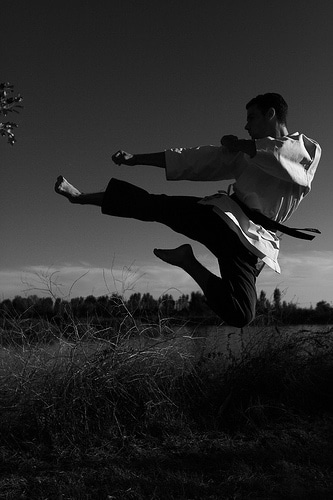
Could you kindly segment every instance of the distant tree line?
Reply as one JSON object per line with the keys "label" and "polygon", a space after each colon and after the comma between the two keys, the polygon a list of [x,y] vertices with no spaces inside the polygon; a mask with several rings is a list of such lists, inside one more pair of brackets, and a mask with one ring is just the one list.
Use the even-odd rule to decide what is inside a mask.
{"label": "distant tree line", "polygon": [[[22,318],[43,318],[49,320],[87,319],[96,320],[120,319],[128,315],[150,321],[155,320],[159,317],[174,319],[197,320],[203,320],[213,323],[218,323],[222,321],[209,309],[204,296],[201,292],[197,291],[187,295],[182,295],[175,300],[171,294],[165,294],[156,299],[149,293],[134,293],[126,300],[120,295],[116,293],[97,297],[90,295],[84,298],[78,297],[67,300],[59,298],[31,296],[25,297],[17,296],[13,299],[6,299],[0,302],[0,316],[2,320],[18,316]],[[253,323],[262,324],[333,324],[333,307],[327,302],[323,300],[318,302],[315,307],[303,308],[292,302],[288,303],[282,299],[282,293],[277,287],[274,291],[272,299],[268,299],[265,292],[261,291],[258,297],[256,307],[256,318]]]}

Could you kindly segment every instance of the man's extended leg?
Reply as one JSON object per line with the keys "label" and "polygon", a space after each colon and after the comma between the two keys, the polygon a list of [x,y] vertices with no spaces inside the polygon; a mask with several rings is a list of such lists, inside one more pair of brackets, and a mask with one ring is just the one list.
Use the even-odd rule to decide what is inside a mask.
{"label": "man's extended leg", "polygon": [[101,206],[102,213],[109,215],[133,218],[146,221],[154,221],[162,223],[174,230],[205,245],[219,260],[222,279],[209,271],[196,259],[190,245],[183,245],[177,249],[171,250],[155,250],[155,255],[169,263],[181,267],[198,283],[206,297],[208,303],[212,310],[229,324],[240,327],[244,326],[253,319],[256,299],[255,282],[255,267],[256,257],[244,249],[235,233],[213,212],[211,207],[198,204],[199,198],[159,195],[152,195],[140,188],[129,183],[115,179],[111,180],[105,193],[83,194],[64,179],[59,177],[55,188],[58,193],[69,199],[72,203],[87,204]]}

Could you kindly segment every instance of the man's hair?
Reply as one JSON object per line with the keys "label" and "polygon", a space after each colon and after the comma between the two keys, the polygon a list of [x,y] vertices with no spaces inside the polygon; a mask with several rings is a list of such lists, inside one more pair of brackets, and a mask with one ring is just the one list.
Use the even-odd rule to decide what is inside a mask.
{"label": "man's hair", "polygon": [[267,93],[265,94],[261,94],[250,100],[246,106],[246,110],[247,109],[252,106],[257,106],[260,111],[265,115],[270,108],[274,108],[276,113],[277,120],[281,123],[286,124],[287,119],[288,107],[287,103],[281,95],[277,93]]}

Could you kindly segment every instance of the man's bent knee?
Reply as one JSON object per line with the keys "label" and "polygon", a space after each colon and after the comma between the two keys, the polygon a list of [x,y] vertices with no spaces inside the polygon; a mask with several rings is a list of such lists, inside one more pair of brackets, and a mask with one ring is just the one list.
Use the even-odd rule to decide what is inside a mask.
{"label": "man's bent knee", "polygon": [[239,293],[240,297],[235,297],[235,293],[232,293],[230,289],[226,290],[223,283],[223,279],[215,278],[210,284],[206,293],[207,302],[210,308],[224,321],[229,325],[240,328],[247,326],[255,317],[256,299],[255,290],[249,290],[248,293]]}
{"label": "man's bent knee", "polygon": [[247,326],[254,319],[255,315],[254,311],[252,309],[248,309],[244,310],[244,308],[240,307],[230,309],[225,303],[224,307],[221,303],[221,307],[217,308],[210,305],[210,306],[219,317],[229,325],[238,328],[242,328]]}

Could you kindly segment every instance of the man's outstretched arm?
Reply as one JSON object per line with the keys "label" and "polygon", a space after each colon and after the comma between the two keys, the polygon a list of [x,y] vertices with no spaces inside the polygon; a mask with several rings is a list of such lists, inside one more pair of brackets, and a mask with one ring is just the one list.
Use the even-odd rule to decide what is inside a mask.
{"label": "man's outstretched arm", "polygon": [[146,154],[134,154],[128,153],[122,150],[120,150],[112,156],[112,160],[118,165],[122,165],[122,164],[130,166],[141,165],[146,165],[155,166],[161,168],[166,168],[165,152],[152,153]]}
{"label": "man's outstretched arm", "polygon": [[[165,152],[142,154],[132,154],[119,149],[112,157],[112,160],[118,165],[122,165],[122,164],[130,166],[143,165],[148,165],[166,169],[166,157]],[[225,147],[231,153],[243,152],[253,158],[256,154],[256,148],[255,141],[249,140],[241,140],[232,135],[222,136],[221,145]]]}
{"label": "man's outstretched arm", "polygon": [[204,181],[224,180],[236,178],[238,169],[233,160],[236,155],[232,152],[231,156],[227,154],[229,150],[224,146],[201,146],[189,148],[176,148],[157,153],[141,154],[131,154],[119,149],[112,157],[112,160],[118,165],[136,166],[137,165],[148,165],[155,166],[165,169],[167,180],[181,180]]}

